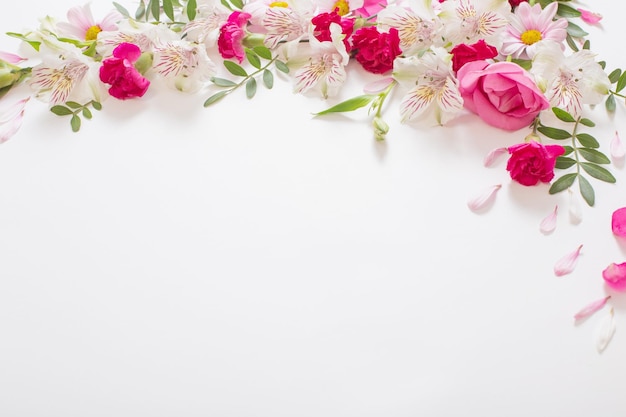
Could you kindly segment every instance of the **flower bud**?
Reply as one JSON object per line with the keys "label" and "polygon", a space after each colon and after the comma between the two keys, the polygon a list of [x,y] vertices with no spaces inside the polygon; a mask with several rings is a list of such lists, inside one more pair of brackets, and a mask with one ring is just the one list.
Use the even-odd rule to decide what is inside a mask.
{"label": "flower bud", "polygon": [[376,140],[377,140],[381,141],[385,139],[385,137],[389,130],[389,126],[388,125],[382,118],[378,116],[374,118],[372,123]]}
{"label": "flower bud", "polygon": [[134,65],[138,72],[143,75],[152,67],[153,61],[153,54],[150,52],[143,52],[135,63]]}

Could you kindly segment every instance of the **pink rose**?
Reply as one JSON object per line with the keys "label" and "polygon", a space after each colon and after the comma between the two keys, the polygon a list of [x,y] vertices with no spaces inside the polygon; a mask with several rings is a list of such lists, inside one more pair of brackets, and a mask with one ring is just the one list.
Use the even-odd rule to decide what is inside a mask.
{"label": "pink rose", "polygon": [[457,71],[457,77],[459,81],[459,89],[464,100],[464,106],[479,116],[488,124],[505,130],[514,131],[528,126],[541,111],[549,107],[549,102],[538,88],[528,73],[518,65],[511,62],[499,62],[491,64],[485,61],[468,62]]}
{"label": "pink rose", "polygon": [[496,57],[498,53],[497,49],[493,46],[489,45],[482,39],[472,45],[460,44],[455,46],[451,51],[453,56],[452,61],[452,67],[454,72],[457,72],[465,63],[475,61],[488,59]]}
{"label": "pink rose", "polygon": [[113,50],[113,56],[103,60],[99,73],[101,81],[111,85],[108,92],[114,97],[123,100],[135,97],[140,97],[144,95],[151,83],[141,75],[134,65],[141,55],[141,51],[138,46],[130,43],[122,43]]}
{"label": "pink rose", "polygon": [[535,141],[531,141],[509,147],[508,150],[511,155],[507,163],[506,169],[510,172],[511,178],[521,184],[527,186],[535,185],[539,182],[549,183],[554,178],[554,170],[557,157],[563,154],[566,150],[560,145],[543,145]]}
{"label": "pink rose", "polygon": [[379,32],[375,26],[361,27],[353,36],[353,51],[357,51],[355,57],[366,71],[377,74],[383,74],[392,70],[394,60],[401,52],[399,45],[399,39],[398,30],[394,28],[390,28],[388,33],[383,32]]}
{"label": "pink rose", "polygon": [[218,43],[218,49],[221,56],[226,59],[236,58],[240,64],[246,56],[242,42],[246,34],[245,28],[251,16],[249,13],[235,11],[230,14],[226,23],[220,28],[220,32],[217,43]]}
{"label": "pink rose", "polygon": [[612,263],[601,273],[606,284],[611,288],[618,291],[622,291],[626,290],[626,262],[618,264]]}

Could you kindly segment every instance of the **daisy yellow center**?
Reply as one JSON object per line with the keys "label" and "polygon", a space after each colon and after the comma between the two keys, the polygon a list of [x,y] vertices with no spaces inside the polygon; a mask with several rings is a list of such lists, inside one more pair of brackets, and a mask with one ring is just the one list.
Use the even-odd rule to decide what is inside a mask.
{"label": "daisy yellow center", "polygon": [[274,1],[269,4],[269,7],[279,7],[288,8],[288,3],[283,1]]}
{"label": "daisy yellow center", "polygon": [[521,40],[524,44],[529,45],[531,45],[541,40],[542,38],[541,32],[540,32],[536,30],[532,29],[524,32],[521,36]]}
{"label": "daisy yellow center", "polygon": [[85,36],[85,40],[90,41],[96,40],[97,38],[98,33],[102,31],[100,27],[96,25],[94,25],[89,28],[86,32]]}
{"label": "daisy yellow center", "polygon": [[348,1],[344,0],[339,0],[333,5],[333,10],[336,10],[337,14],[341,16],[348,14],[350,10]]}

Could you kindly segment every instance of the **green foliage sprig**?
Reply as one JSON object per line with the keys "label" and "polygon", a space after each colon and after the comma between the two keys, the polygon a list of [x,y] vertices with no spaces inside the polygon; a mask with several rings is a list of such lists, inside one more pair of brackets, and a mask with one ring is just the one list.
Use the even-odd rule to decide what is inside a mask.
{"label": "green foliage sprig", "polygon": [[65,105],[55,105],[50,108],[51,112],[59,116],[70,116],[70,124],[73,132],[79,132],[82,123],[81,119],[81,115],[88,120],[92,118],[92,113],[89,106],[98,111],[102,109],[101,103],[93,100],[85,104],[81,104],[73,101],[66,102]]}

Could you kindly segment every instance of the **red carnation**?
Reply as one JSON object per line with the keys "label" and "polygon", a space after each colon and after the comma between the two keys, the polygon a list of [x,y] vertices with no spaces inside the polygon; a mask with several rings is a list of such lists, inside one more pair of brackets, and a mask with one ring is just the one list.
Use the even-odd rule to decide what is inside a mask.
{"label": "red carnation", "polygon": [[363,68],[369,72],[377,74],[382,74],[392,70],[394,59],[402,53],[399,45],[400,41],[397,28],[391,28],[388,33],[381,33],[373,26],[360,28],[353,36],[353,51],[356,51],[355,58],[361,64]]}
{"label": "red carnation", "polygon": [[465,63],[493,58],[499,54],[496,48],[488,44],[482,39],[472,45],[460,44],[454,47],[451,51],[453,56],[452,61],[452,67],[455,74]]}

